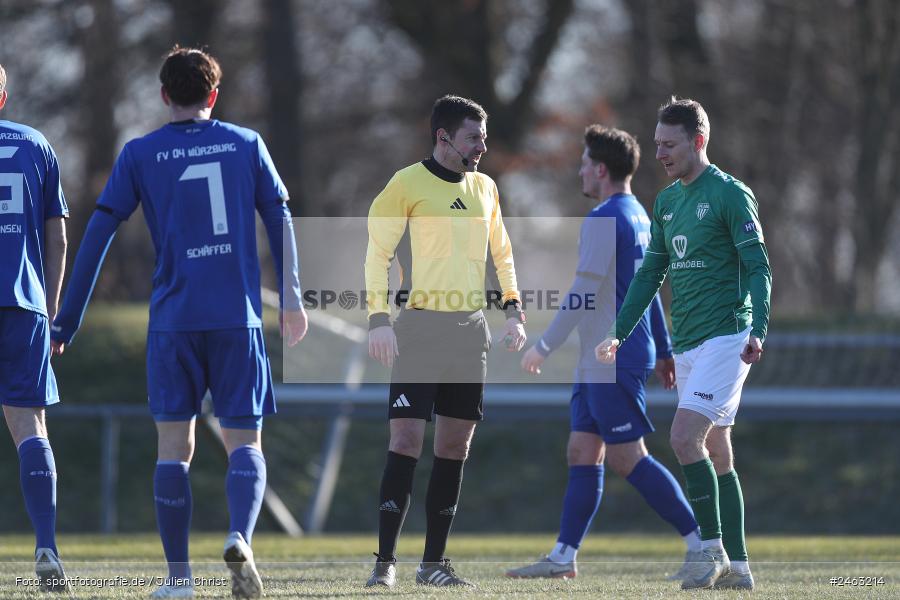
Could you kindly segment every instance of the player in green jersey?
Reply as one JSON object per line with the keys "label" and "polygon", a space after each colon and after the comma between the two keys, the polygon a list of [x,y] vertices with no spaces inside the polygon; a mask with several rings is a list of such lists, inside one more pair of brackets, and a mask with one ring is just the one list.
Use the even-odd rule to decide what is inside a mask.
{"label": "player in green jersey", "polygon": [[752,588],[754,584],[750,573],[744,537],[744,510],[740,484],[734,468],[730,434],[750,365],[760,360],[768,324],[771,275],[756,201],[749,187],[711,164],[706,154],[710,129],[706,112],[697,101],[673,98],[660,108],[655,136],[656,156],[674,182],[657,195],[651,222],[651,240],[642,266],[634,277],[609,337],[595,348],[600,362],[613,363],[618,346],[631,332],[668,274],[672,288],[671,316],[679,402],[669,438],[685,475],[689,500],[701,530],[704,560],[691,565],[682,588]]}

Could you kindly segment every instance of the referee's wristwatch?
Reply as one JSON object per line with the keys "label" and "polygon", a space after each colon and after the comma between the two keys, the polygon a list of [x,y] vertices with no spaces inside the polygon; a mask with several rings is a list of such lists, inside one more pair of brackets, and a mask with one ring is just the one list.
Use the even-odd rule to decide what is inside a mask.
{"label": "referee's wristwatch", "polygon": [[509,319],[516,319],[522,324],[527,323],[525,312],[521,308],[520,304],[518,300],[512,300],[505,303],[504,308],[505,316]]}

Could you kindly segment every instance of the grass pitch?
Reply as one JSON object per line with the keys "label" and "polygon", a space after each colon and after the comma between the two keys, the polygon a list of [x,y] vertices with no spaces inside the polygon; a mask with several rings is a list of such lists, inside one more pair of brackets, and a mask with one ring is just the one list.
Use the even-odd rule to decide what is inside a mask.
{"label": "grass pitch", "polygon": [[[533,561],[551,547],[554,535],[462,535],[452,535],[448,551],[459,573],[479,585],[475,590],[447,590],[422,588],[414,583],[414,569],[424,543],[420,535],[405,535],[400,544],[397,587],[392,590],[365,590],[362,586],[370,571],[376,536],[326,536],[292,539],[271,534],[254,537],[254,549],[266,588],[265,598],[364,598],[372,596],[431,597],[467,596],[471,597],[560,598],[567,597],[602,598],[740,598],[752,595],[733,591],[680,592],[678,585],[663,578],[680,566],[683,546],[674,536],[627,535],[593,535],[585,542],[579,556],[579,576],[573,580],[515,580],[504,577],[506,569]],[[900,598],[900,537],[753,537],[749,540],[753,571],[758,584],[753,599],[814,598]],[[107,536],[61,536],[59,546],[70,578],[75,578],[74,595],[80,598],[145,598],[165,573],[159,541],[155,534]],[[28,583],[33,574],[31,561],[32,539],[26,536],[0,536],[4,562],[0,562],[0,598],[26,598],[47,597]],[[195,534],[191,546],[194,574],[206,582],[196,590],[201,598],[230,597],[230,579],[221,559],[222,535]]]}

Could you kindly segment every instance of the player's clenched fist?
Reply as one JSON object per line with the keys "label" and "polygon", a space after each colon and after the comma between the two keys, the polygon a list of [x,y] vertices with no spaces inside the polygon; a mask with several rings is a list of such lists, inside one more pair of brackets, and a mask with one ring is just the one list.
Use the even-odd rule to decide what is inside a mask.
{"label": "player's clenched fist", "polygon": [[747,364],[752,364],[760,361],[763,353],[762,342],[759,337],[751,335],[741,354],[742,361]]}
{"label": "player's clenched fist", "polygon": [[605,338],[595,349],[595,356],[598,361],[605,364],[613,364],[615,361],[615,355],[620,344],[620,340],[613,338]]}
{"label": "player's clenched fist", "polygon": [[388,325],[375,328],[369,331],[369,355],[376,360],[388,368],[392,367],[395,356],[399,356],[399,353],[396,336],[392,327]]}

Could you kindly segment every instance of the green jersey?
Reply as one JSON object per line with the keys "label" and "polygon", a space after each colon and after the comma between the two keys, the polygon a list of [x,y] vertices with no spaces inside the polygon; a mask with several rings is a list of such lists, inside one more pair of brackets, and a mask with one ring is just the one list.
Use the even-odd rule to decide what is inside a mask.
{"label": "green jersey", "polygon": [[658,290],[667,273],[671,276],[672,297],[671,312],[674,352],[679,353],[692,349],[710,338],[737,333],[752,325],[751,334],[764,340],[768,324],[771,277],[756,201],[749,187],[711,164],[700,176],[686,186],[678,180],[660,192],[655,203],[651,225],[651,240],[642,265],[629,288],[616,320],[615,337],[623,341],[630,333]]}

